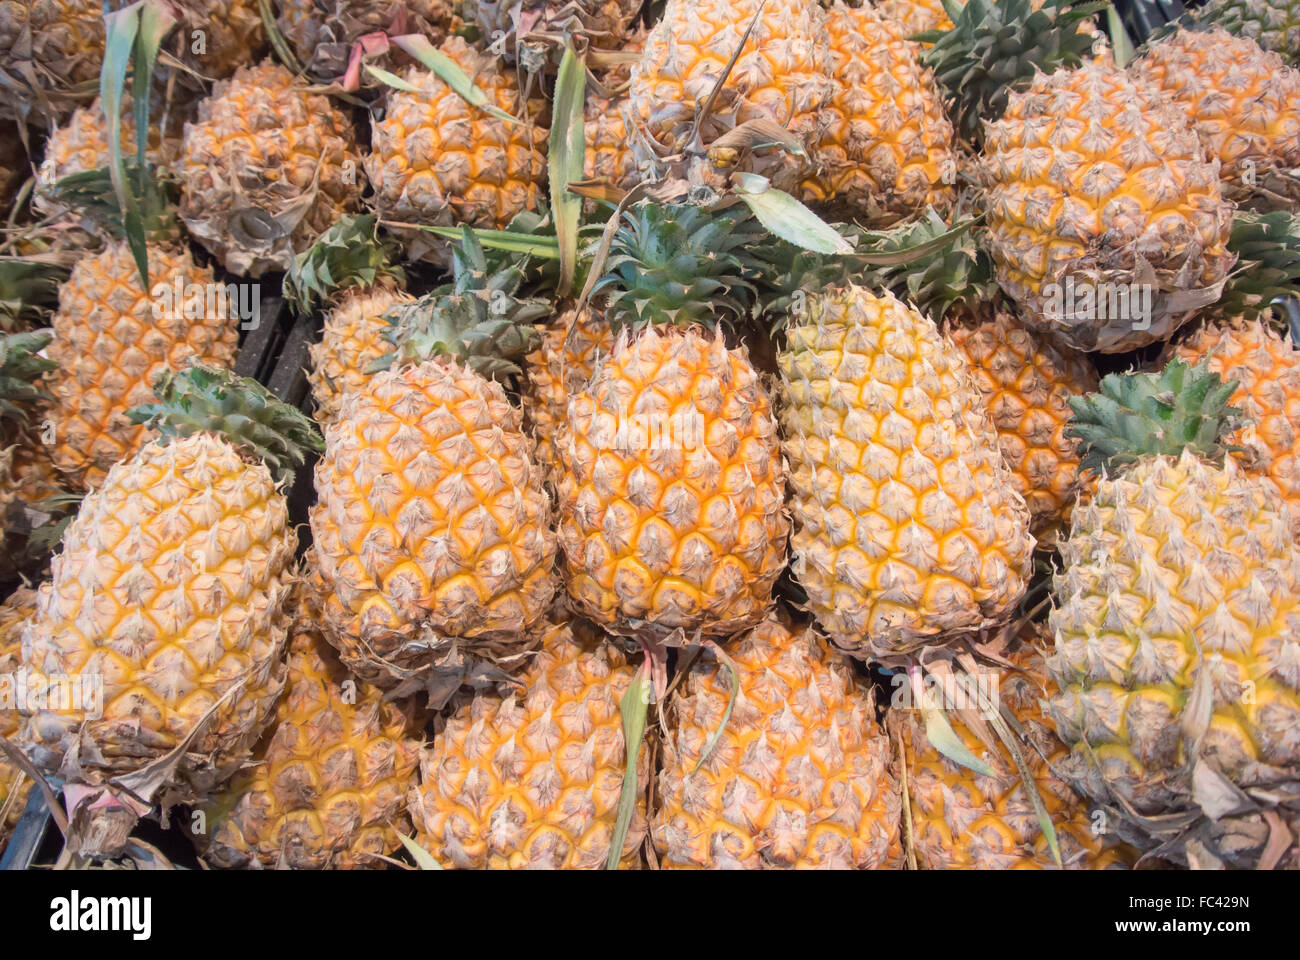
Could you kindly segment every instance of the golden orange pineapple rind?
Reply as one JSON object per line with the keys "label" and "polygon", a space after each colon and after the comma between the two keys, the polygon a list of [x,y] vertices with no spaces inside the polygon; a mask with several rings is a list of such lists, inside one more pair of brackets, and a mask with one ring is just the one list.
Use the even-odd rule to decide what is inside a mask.
{"label": "golden orange pineapple rind", "polygon": [[399,836],[411,833],[406,813],[407,793],[414,780],[422,737],[414,698],[400,703],[384,700],[381,690],[352,678],[320,634],[316,616],[299,589],[288,654],[286,688],[269,731],[254,752],[250,766],[199,808],[207,818],[205,834],[195,835],[205,859],[216,867],[231,868],[287,866],[296,869],[380,869],[401,847]]}
{"label": "golden orange pineapple rind", "polygon": [[774,613],[718,655],[707,653],[695,661],[666,709],[667,725],[651,830],[663,869],[882,869],[901,865],[901,796],[891,768],[890,741],[876,720],[873,689],[855,678],[852,663],[810,628],[796,627],[784,613]]}
{"label": "golden orange pineapple rind", "polygon": [[[515,684],[500,691],[482,690],[458,705],[421,756],[419,784],[411,789],[410,809],[421,845],[444,867],[467,869],[604,869],[610,857],[627,762],[620,703],[636,672],[618,643],[590,623],[555,607],[534,628],[538,650]],[[636,868],[647,827],[644,785],[649,782],[649,747],[639,744],[637,798],[619,859],[620,868]]]}

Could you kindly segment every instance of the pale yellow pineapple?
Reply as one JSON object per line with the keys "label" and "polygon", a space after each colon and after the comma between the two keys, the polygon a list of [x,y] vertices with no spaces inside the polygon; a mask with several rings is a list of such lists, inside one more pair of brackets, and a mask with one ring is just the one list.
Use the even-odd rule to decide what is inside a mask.
{"label": "pale yellow pineapple", "polygon": [[[460,37],[450,37],[438,48],[464,71],[495,107],[518,119],[512,124],[472,106],[432,72],[413,65],[401,75],[416,91],[390,90],[382,119],[372,119],[372,152],[366,157],[366,171],[375,189],[375,204],[381,217],[397,222],[433,225],[467,224],[474,227],[503,228],[520,212],[534,209],[544,194],[547,130],[540,122],[543,106],[539,101],[523,102],[514,73],[503,68],[496,58],[473,49]],[[398,229],[411,259],[445,259],[449,246],[425,231]]]}
{"label": "pale yellow pineapple", "polygon": [[[498,692],[480,692],[456,709],[421,756],[419,785],[411,790],[410,809],[421,844],[442,867],[481,869],[599,869],[607,865],[627,761],[619,704],[635,674],[620,646],[589,623],[555,607],[534,629],[540,648],[514,687]],[[645,793],[640,789],[619,861],[624,869],[639,866],[639,848],[646,832]],[[649,774],[648,747],[638,745],[637,783],[646,784]]]}
{"label": "pale yellow pineapple", "polygon": [[1030,515],[999,452],[997,436],[961,357],[943,339],[933,321],[892,296],[849,285],[807,297],[805,310],[787,330],[787,347],[778,358],[784,382],[784,451],[791,464],[794,571],[822,628],[841,646],[862,656],[904,654],[1006,621],[1022,595],[1030,573],[1034,541],[1028,531]]}
{"label": "pale yellow pineapple", "polygon": [[232,272],[255,277],[272,270],[283,270],[327,228],[359,205],[364,183],[354,130],[347,116],[322,95],[308,92],[287,69],[269,61],[239,69],[231,79],[216,83],[212,95],[199,105],[197,121],[187,125],[178,170],[182,186],[181,217],[190,232]]}
{"label": "pale yellow pineapple", "polygon": [[198,807],[207,818],[207,833],[194,837],[207,863],[224,868],[256,866],[304,869],[383,869],[385,861],[401,849],[399,834],[411,833],[406,814],[407,793],[414,780],[421,742],[420,717],[411,698],[401,704],[384,700],[381,690],[352,678],[320,634],[317,615],[301,597],[296,597],[287,664],[287,684],[271,727],[252,755],[254,765]]}
{"label": "pale yellow pineapple", "polygon": [[876,719],[873,689],[855,677],[852,663],[810,628],[795,627],[784,614],[773,615],[725,649],[726,665],[707,652],[694,663],[667,708],[662,767],[658,777],[651,833],[665,869],[882,869],[901,865],[900,825],[901,795],[891,769],[891,745]]}
{"label": "pale yellow pineapple", "polygon": [[[1046,663],[1058,688],[1046,710],[1071,753],[1057,768],[1092,800],[1145,816],[1180,813],[1203,814],[1219,829],[1238,816],[1260,818],[1252,803],[1285,805],[1288,786],[1300,780],[1300,678],[1293,666],[1300,651],[1300,555],[1285,502],[1271,482],[1245,474],[1218,443],[1233,421],[1222,407],[1228,392],[1218,376],[1174,359],[1162,373],[1106,377],[1100,385],[1106,400],[1080,405],[1075,416],[1099,447],[1089,449],[1085,465],[1096,459],[1106,470],[1091,501],[1078,507],[1053,586],[1054,604],[1049,623],[1055,649]],[[1184,855],[1194,863],[1254,865],[1264,841],[1256,834],[1254,848],[1240,836],[1214,850],[1214,833],[1197,830]],[[1263,788],[1232,810],[1206,803],[1221,777],[1242,789]],[[1166,433],[1171,409],[1173,417],[1207,417],[1194,442]]]}
{"label": "pale yellow pineapple", "polygon": [[584,179],[605,180],[624,190],[629,189],[639,181],[640,177],[628,134],[627,118],[625,114],[626,96],[612,99],[589,96],[584,105],[585,146]]}
{"label": "pale yellow pineapple", "polygon": [[1288,66],[1278,54],[1262,50],[1253,39],[1232,36],[1219,27],[1208,31],[1179,29],[1169,38],[1153,45],[1130,67],[1135,74],[1164,91],[1185,113],[1211,159],[1218,158],[1226,194],[1235,198],[1248,198],[1260,189],[1300,198],[1300,183],[1293,171],[1300,166],[1300,73]]}
{"label": "pale yellow pineapple", "polygon": [[[133,773],[179,746],[205,718],[207,725],[163,781],[202,794],[234,773],[271,718],[285,682],[284,655],[296,540],[281,487],[291,478],[291,452],[313,440],[308,421],[255,384],[214,368],[197,367],[159,381],[162,406],[149,409],[163,436],[111,469],[101,486],[86,496],[67,530],[22,636],[22,662],[29,675],[33,707],[24,711],[23,744],[35,763],[53,772],[72,754],[78,783],[108,786],[110,779]],[[277,467],[275,478],[261,456]]]}
{"label": "pale yellow pineapple", "polygon": [[[1025,91],[1012,91],[1004,117],[986,126],[983,162],[989,243],[1001,286],[1024,307],[1026,319],[1053,330],[1073,346],[1087,351],[1120,352],[1167,338],[1194,314],[1194,307],[1214,300],[1213,287],[1226,276],[1236,258],[1227,249],[1232,207],[1222,196],[1217,165],[1206,160],[1198,137],[1166,94],[1107,63],[1090,63],[1076,69],[1038,75]],[[1091,290],[1092,298],[1069,300],[1067,286]],[[1140,296],[1137,305],[1119,300],[1119,290]]]}
{"label": "pale yellow pineapple", "polygon": [[[51,321],[54,337],[46,353],[58,366],[47,376],[47,388],[55,400],[48,414],[55,424],[54,465],[74,487],[100,486],[110,467],[135,453],[149,436],[144,426],[130,423],[126,411],[153,398],[153,382],[164,370],[179,370],[191,357],[223,367],[232,364],[237,349],[239,317],[209,296],[215,282],[211,268],[196,265],[189,251],[161,243],[149,247],[149,276],[155,296],[144,292],[136,264],[126,241],[114,241],[99,254],[80,260],[59,292],[59,307]],[[202,309],[186,310],[186,304],[194,289],[202,293]],[[179,283],[183,297],[174,296]]]}
{"label": "pale yellow pineapple", "polygon": [[812,145],[816,173],[801,184],[805,202],[839,211],[869,226],[882,226],[919,214],[929,206],[944,212],[954,199],[957,167],[952,127],[946,115],[943,95],[931,72],[920,65],[918,47],[899,36],[868,4],[854,9],[837,0],[826,12],[833,58],[834,96],[823,114],[824,127]]}

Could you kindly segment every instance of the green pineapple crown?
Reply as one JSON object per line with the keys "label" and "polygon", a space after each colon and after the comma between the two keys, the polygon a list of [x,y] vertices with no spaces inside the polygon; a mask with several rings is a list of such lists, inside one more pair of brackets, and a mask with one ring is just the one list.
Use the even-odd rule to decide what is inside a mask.
{"label": "green pineapple crown", "polygon": [[999,119],[1005,111],[1010,90],[1031,80],[1037,71],[1048,73],[1079,66],[1090,54],[1097,38],[1079,30],[1081,23],[1109,5],[1103,0],[1066,7],[1066,0],[1049,0],[1035,12],[1030,0],[967,0],[964,5],[955,0],[944,0],[944,6],[954,26],[948,30],[929,30],[914,38],[934,45],[921,56],[954,101],[954,114],[960,136],[970,144],[982,141],[982,121]]}
{"label": "green pineapple crown", "polygon": [[405,285],[405,271],[393,261],[397,246],[393,242],[380,238],[377,233],[377,217],[372,214],[345,217],[331,227],[307,250],[296,257],[284,279],[283,290],[286,301],[299,313],[309,313],[318,305],[326,302],[348,288],[367,288],[388,280],[400,286]]}
{"label": "green pineapple crown", "polygon": [[1249,320],[1266,319],[1272,315],[1278,303],[1286,298],[1300,296],[1300,216],[1284,211],[1262,214],[1241,210],[1235,216],[1228,244],[1229,250],[1238,256],[1237,265],[1227,280],[1220,298],[1208,311],[1214,317],[1225,319],[1243,317]]}
{"label": "green pineapple crown", "polygon": [[1297,33],[1300,29],[1300,11],[1292,0],[1210,0],[1153,35],[1152,40],[1161,39],[1179,27],[1204,30],[1217,26],[1223,28],[1233,35],[1249,37],[1259,43],[1262,48],[1276,52],[1292,65],[1300,64],[1300,47],[1296,43]]}
{"label": "green pineapple crown", "polygon": [[8,334],[0,337],[0,419],[26,426],[29,422],[28,410],[32,404],[50,397],[37,383],[43,374],[55,368],[55,363],[38,355],[50,343],[52,337],[48,330]]}
{"label": "green pineapple crown", "polygon": [[204,432],[217,434],[263,462],[279,482],[291,483],[295,469],[305,463],[306,451],[323,452],[324,443],[314,423],[300,411],[278,399],[259,383],[228,371],[193,361],[181,372],[167,371],[155,382],[154,391],[159,403],[139,406],[128,412],[132,422],[153,427],[167,440]]}
{"label": "green pineapple crown", "polygon": [[1241,450],[1224,442],[1224,438],[1243,424],[1238,409],[1227,404],[1237,388],[1237,382],[1225,382],[1204,363],[1193,366],[1175,357],[1159,372],[1112,374],[1102,379],[1099,392],[1068,398],[1074,415],[1066,434],[1081,441],[1081,468],[1114,473],[1145,457],[1155,455],[1178,457],[1185,449],[1207,461],[1221,462],[1225,453]]}
{"label": "green pineapple crown", "polygon": [[141,231],[146,243],[165,243],[178,241],[183,235],[181,224],[176,212],[176,203],[179,197],[179,187],[176,181],[152,164],[131,158],[125,162],[126,175],[138,188],[129,220],[113,182],[110,167],[104,167],[69,175],[53,185],[51,192],[55,202],[71,209],[93,223],[106,234],[119,239],[128,238],[133,228]]}
{"label": "green pineapple crown", "polygon": [[755,302],[756,287],[751,279],[762,267],[749,251],[766,233],[742,206],[715,213],[691,203],[671,204],[645,201],[628,209],[613,240],[603,273],[591,291],[606,298],[606,318],[615,326],[641,327],[648,324],[699,325],[713,327],[719,322],[743,322]]}
{"label": "green pineapple crown", "polygon": [[0,331],[13,332],[40,325],[44,318],[57,304],[59,286],[69,278],[69,268],[50,260],[39,257],[1,257],[0,262]]}
{"label": "green pineapple crown", "polygon": [[479,240],[468,227],[463,227],[460,240],[453,246],[453,280],[412,303],[397,306],[388,312],[385,335],[394,349],[375,360],[365,371],[370,374],[400,364],[421,362],[436,357],[448,357],[491,379],[502,379],[522,373],[518,361],[541,342],[533,322],[552,314],[552,304],[544,298],[523,296],[521,291],[526,275],[526,264],[520,258],[488,259]]}

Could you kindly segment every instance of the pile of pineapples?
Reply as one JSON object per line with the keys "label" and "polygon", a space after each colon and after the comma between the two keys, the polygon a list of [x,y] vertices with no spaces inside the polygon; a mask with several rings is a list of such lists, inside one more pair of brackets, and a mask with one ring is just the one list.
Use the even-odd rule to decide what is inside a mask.
{"label": "pile of pineapples", "polygon": [[[0,852],[21,814],[57,797],[65,868],[174,859],[140,835],[141,819],[158,820],[217,868],[1300,868],[1300,363],[1284,305],[1300,288],[1300,19],[1287,0],[1217,2],[1139,50],[1099,29],[1099,5],[1060,1],[666,0],[147,0],[144,4],[8,3],[0,37],[5,225],[0,242],[0,718]],[[282,284],[286,309],[317,323],[302,411],[234,372],[242,318],[207,293]]]}

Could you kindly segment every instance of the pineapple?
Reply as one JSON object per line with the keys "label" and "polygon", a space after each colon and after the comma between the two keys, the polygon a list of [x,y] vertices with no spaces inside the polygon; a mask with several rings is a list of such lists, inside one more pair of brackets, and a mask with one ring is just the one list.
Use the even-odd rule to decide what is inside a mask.
{"label": "pineapple", "polygon": [[962,359],[946,344],[932,320],[893,297],[850,284],[810,295],[786,332],[787,347],[778,358],[784,386],[784,451],[791,464],[794,571],[822,628],[847,651],[863,656],[906,655],[924,646],[943,644],[1007,620],[1025,591],[1033,550],[1028,511],[999,452],[997,437]]}
{"label": "pineapple", "polygon": [[[24,706],[23,746],[39,767],[62,771],[74,783],[128,789],[144,797],[165,785],[200,794],[234,773],[273,715],[285,681],[283,658],[296,538],[281,489],[306,447],[320,445],[308,420],[251,381],[198,364],[158,379],[159,404],[135,411],[154,424],[162,436],[110,470],[102,486],[84,498],[22,632],[22,666],[28,673],[31,707]],[[143,785],[130,776],[185,744],[171,768],[145,771]]]}
{"label": "pineapple", "polygon": [[186,125],[178,171],[182,184],[181,217],[192,234],[232,273],[257,277],[268,271],[287,269],[296,256],[342,216],[358,209],[363,186],[354,131],[347,117],[323,96],[305,91],[286,68],[270,62],[240,68],[231,79],[217,83],[211,96],[199,105],[197,121]]}
{"label": "pineapple", "polygon": [[[34,200],[35,209],[46,216],[57,217],[67,212],[54,195],[54,186],[66,177],[103,168],[110,163],[108,124],[100,100],[96,99],[91,105],[77,108],[68,119],[53,130],[47,139],[41,164],[37,170]],[[158,103],[153,113],[164,112],[164,120],[150,127],[147,160],[154,167],[171,167],[180,153],[180,136],[186,110],[165,111],[166,104]],[[134,157],[136,149],[136,127],[129,96],[123,107],[121,130],[121,149],[124,157]]]}
{"label": "pineapple", "polygon": [[[584,38],[584,47],[601,50],[621,50],[633,30],[633,24],[640,12],[643,0],[471,0],[467,4],[470,22],[476,25],[489,48],[515,58],[518,54],[517,45],[521,43],[528,47],[555,46],[579,37]],[[522,60],[525,66],[532,66],[527,53]]]}
{"label": "pineapple", "polygon": [[526,357],[527,390],[524,410],[536,442],[536,462],[550,477],[559,466],[558,441],[560,431],[567,418],[569,398],[591,380],[599,362],[611,352],[615,339],[613,331],[601,312],[590,306],[580,311],[567,309],[547,325],[537,327],[541,340],[539,348]]}
{"label": "pineapple", "polygon": [[[505,71],[493,57],[474,50],[460,37],[449,37],[438,49],[453,61],[488,98],[489,104],[517,118],[512,124],[472,106],[437,75],[416,65],[407,69],[402,78],[416,90],[390,89],[383,119],[372,119],[372,151],[366,158],[366,171],[375,189],[375,206],[383,219],[425,225],[467,224],[474,227],[505,228],[519,212],[536,208],[544,193],[547,129],[539,123],[543,107],[540,101],[524,101],[513,73]],[[407,243],[411,259],[446,260],[448,244],[423,230],[394,230]]]}
{"label": "pineapple", "polygon": [[698,329],[742,308],[748,286],[741,275],[748,261],[736,251],[753,234],[749,223],[729,214],[715,215],[693,206],[642,204],[629,211],[612,247],[607,273],[594,288],[607,299],[607,316],[622,332],[591,381],[572,394],[558,445],[559,538],[564,550],[567,590],[577,609],[607,629],[635,635],[700,630],[706,635],[727,635],[756,624],[770,607],[772,586],[784,566],[788,521],[784,513],[784,470],[770,400],[743,347],[729,351],[722,336]]}
{"label": "pineapple", "polygon": [[1239,320],[1200,328],[1176,347],[1176,355],[1193,364],[1207,360],[1209,370],[1238,385],[1230,401],[1240,409],[1250,423],[1231,437],[1231,442],[1244,448],[1238,456],[1249,471],[1263,474],[1273,481],[1290,508],[1293,531],[1300,537],[1300,351],[1260,320]]}
{"label": "pineapple", "polygon": [[875,6],[883,20],[897,26],[905,37],[931,30],[952,30],[953,24],[945,9],[941,0],[880,0]]}
{"label": "pineapple", "polygon": [[102,0],[53,0],[46,2],[11,0],[3,5],[3,15],[0,19],[0,70],[13,81],[0,109],[4,116],[25,122],[30,113],[48,117],[64,115],[75,103],[77,94],[93,88],[99,76],[105,44]]}
{"label": "pineapple", "polygon": [[288,866],[297,869],[382,868],[383,859],[401,849],[399,834],[410,833],[406,815],[407,792],[414,781],[421,741],[418,718],[412,699],[401,705],[384,700],[378,688],[352,680],[320,633],[316,616],[302,596],[297,596],[287,662],[286,691],[279,704],[273,724],[252,755],[255,764],[199,806],[206,818],[206,832],[194,837],[206,862],[221,868]]}
{"label": "pineapple", "polygon": [[1127,816],[1162,845],[1161,856],[1201,865],[1257,865],[1269,831],[1263,818],[1295,816],[1295,788],[1300,779],[1300,622],[1300,548],[1291,535],[1289,510],[1273,483],[1247,476],[1224,451],[1220,438],[1235,425],[1227,400],[1233,389],[1211,373],[1175,358],[1159,373],[1106,377],[1098,395],[1073,400],[1078,434],[1086,444],[1085,464],[1105,469],[1092,500],[1076,509],[1069,539],[1062,545],[1063,566],[1053,580],[1054,605],[1049,621],[1055,647],[1046,662],[1056,688],[1045,709],[1071,753],[1057,767],[1077,789],[1118,819]]}
{"label": "pineapple", "polygon": [[419,34],[436,43],[444,38],[454,19],[453,4],[447,0],[278,0],[277,26],[309,74],[329,80],[335,79],[346,72],[356,44],[362,37],[376,33]]}
{"label": "pineapple", "polygon": [[76,489],[101,485],[110,467],[135,453],[148,438],[147,428],[128,419],[129,408],[151,399],[154,380],[166,370],[178,370],[190,357],[218,366],[232,365],[238,345],[238,316],[204,299],[202,311],[187,311],[172,298],[171,310],[156,295],[180,286],[187,298],[192,290],[212,291],[215,280],[211,268],[196,265],[188,248],[161,241],[149,247],[150,294],[144,291],[133,255],[125,240],[114,240],[99,254],[81,259],[59,291],[59,306],[52,319],[53,338],[46,355],[57,365],[45,381],[54,401],[49,413],[56,434],[51,458],[62,477]]}
{"label": "pineapple", "polygon": [[682,685],[668,705],[662,769],[658,777],[658,806],[652,818],[652,836],[664,867],[718,869],[875,869],[900,866],[900,793],[890,769],[890,742],[876,720],[873,688],[855,679],[851,662],[833,650],[810,628],[796,628],[785,615],[773,614],[728,648],[724,657],[707,652],[691,665]]}
{"label": "pineapple", "polygon": [[[518,688],[501,693],[479,692],[457,707],[420,757],[420,784],[411,790],[410,807],[420,844],[444,867],[479,869],[574,868],[598,869],[607,866],[627,760],[619,705],[635,674],[618,644],[589,623],[556,607],[534,629],[540,650],[518,679]],[[618,863],[625,868],[637,867],[646,827],[644,794],[640,792]],[[648,782],[648,751],[639,752],[638,783]]]}
{"label": "pineapple", "polygon": [[1267,191],[1293,201],[1300,198],[1300,179],[1294,171],[1300,167],[1300,72],[1288,67],[1277,54],[1263,51],[1253,39],[1233,37],[1219,27],[1206,31],[1180,29],[1169,38],[1150,47],[1129,69],[1138,77],[1161,89],[1182,108],[1210,158],[1218,158],[1226,196],[1245,201]]}
{"label": "pineapple", "polygon": [[[21,629],[24,622],[35,611],[36,591],[26,587],[19,587],[0,607],[0,737],[15,743],[20,727],[20,718],[16,706],[16,675],[21,665]],[[24,810],[33,783],[0,750],[0,856],[4,851],[8,836]]]}
{"label": "pineapple", "polygon": [[413,303],[415,298],[406,292],[404,271],[391,262],[396,246],[378,239],[374,215],[345,218],[328,230],[308,251],[297,258],[285,278],[285,297],[302,312],[310,312],[319,300],[327,303],[321,340],[310,347],[311,367],[308,376],[320,421],[325,424],[337,417],[344,395],[359,388],[368,380],[367,368],[392,348],[385,335],[391,326],[385,316],[396,306]]}
{"label": "pineapple", "polygon": [[328,640],[339,649],[342,661],[362,679],[389,688],[427,687],[436,709],[466,680],[500,674],[499,665],[512,667],[525,651],[521,633],[545,614],[555,590],[552,506],[519,412],[495,378],[520,374],[515,362],[536,345],[532,321],[549,305],[517,297],[522,272],[510,261],[492,270],[468,227],[456,249],[454,282],[393,313],[391,366],[344,396],[337,417],[326,427],[326,449],[314,475],[318,502],[308,511],[314,540],[311,579]]}
{"label": "pineapple", "polygon": [[1222,26],[1232,34],[1252,38],[1265,50],[1277,52],[1292,64],[1300,64],[1300,8],[1294,0],[1212,0],[1193,11],[1193,18],[1197,22]]}
{"label": "pineapple", "polygon": [[[1094,63],[1037,77],[1024,92],[1012,92],[1005,115],[987,127],[983,160],[990,250],[997,265],[999,283],[1024,308],[1026,319],[1042,324],[1079,349],[1113,354],[1167,338],[1201,306],[1211,301],[1235,260],[1227,248],[1233,206],[1223,198],[1216,163],[1206,161],[1199,140],[1178,108],[1163,93],[1107,64]],[[1067,291],[1073,284],[1095,296],[1072,302]],[[1120,291],[1146,301],[1145,308],[1117,299]]]}
{"label": "pineapple", "polygon": [[[766,129],[757,136],[758,157],[727,140],[715,147],[710,145],[747,122],[760,121],[783,130],[805,154],[819,141],[826,109],[834,96],[833,58],[825,11],[813,0],[669,0],[661,20],[651,28],[639,61],[633,67],[629,91],[628,114],[638,163],[645,177],[664,174],[666,156],[686,156],[686,166],[678,172],[692,184],[716,188],[732,168],[764,174],[781,190],[796,187],[808,164],[788,150],[761,149],[772,137]],[[704,104],[761,6],[761,13],[739,57],[721,89],[711,114],[696,127],[697,110]]]}
{"label": "pineapple", "polygon": [[822,118],[828,121],[812,148],[818,171],[801,185],[805,202],[827,206],[870,226],[881,226],[920,214],[928,206],[944,210],[953,202],[956,167],[952,128],[947,118],[941,93],[931,72],[921,67],[916,45],[897,35],[868,4],[854,9],[837,0],[826,15],[834,60],[835,93]]}
{"label": "pineapple", "polygon": [[[1057,866],[1030,797],[1012,755],[980,715],[977,702],[936,702],[959,744],[988,771],[978,771],[945,755],[930,741],[921,709],[892,709],[889,714],[890,731],[899,744],[911,805],[912,846],[921,869],[1050,869]],[[1080,869],[1124,867],[1124,849],[1106,845],[1093,831],[1085,805],[1068,784],[1054,775],[1051,767],[1068,753],[1043,715],[1041,703],[1052,689],[1042,655],[1036,646],[1038,627],[1031,625],[1021,633],[1022,642],[1005,656],[1016,669],[982,670],[972,678],[985,685],[995,707],[1015,718],[1020,750],[1058,840],[1062,867]],[[996,675],[996,687],[987,680]]]}
{"label": "pineapple", "polygon": [[1053,542],[1083,484],[1075,441],[1065,434],[1071,414],[1067,397],[1096,389],[1097,375],[1088,356],[1029,326],[997,287],[991,257],[967,231],[954,231],[932,210],[926,218],[883,236],[879,242],[858,248],[888,254],[909,251],[909,255],[874,271],[897,297],[906,298],[941,325],[948,341],[961,352],[997,434],[1002,456],[1031,513],[1030,531],[1041,544]]}

